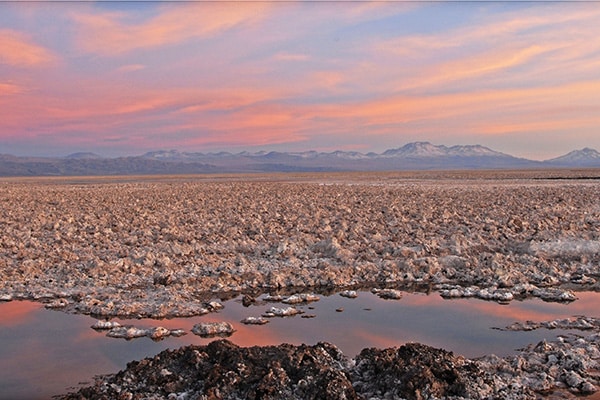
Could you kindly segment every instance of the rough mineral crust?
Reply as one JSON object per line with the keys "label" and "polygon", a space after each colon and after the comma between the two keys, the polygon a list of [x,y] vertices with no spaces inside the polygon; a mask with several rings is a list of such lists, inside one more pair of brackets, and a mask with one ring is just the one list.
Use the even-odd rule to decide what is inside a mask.
{"label": "rough mineral crust", "polygon": [[577,297],[573,291],[568,289],[552,288],[539,288],[533,284],[517,285],[509,289],[495,286],[485,288],[481,288],[473,285],[464,287],[459,285],[441,284],[436,286],[439,291],[441,296],[445,298],[464,298],[475,297],[485,300],[489,300],[501,302],[508,302],[512,300],[516,297],[522,298],[526,296],[536,297],[546,301],[561,302],[569,302],[577,300]]}
{"label": "rough mineral crust", "polygon": [[403,295],[402,291],[393,289],[379,289],[375,288],[371,291],[379,297],[383,299],[390,299],[397,300],[401,299]]}
{"label": "rough mineral crust", "polygon": [[92,329],[99,330],[107,330],[119,327],[121,327],[120,323],[116,321],[112,321],[98,320],[98,321],[94,323],[91,327]]}
{"label": "rough mineral crust", "polygon": [[576,316],[571,318],[557,319],[549,321],[535,322],[536,321],[516,322],[499,330],[514,331],[529,331],[543,328],[544,329],[561,329],[566,330],[570,329],[583,330],[600,330],[600,318],[581,316]]}
{"label": "rough mineral crust", "polygon": [[210,337],[217,337],[215,336],[225,337],[229,336],[234,333],[235,330],[231,324],[227,322],[209,322],[207,323],[199,323],[194,325],[192,329],[192,333],[205,338]]}
{"label": "rough mineral crust", "polygon": [[302,293],[300,294],[296,294],[286,297],[281,300],[281,302],[288,304],[293,304],[306,303],[318,301],[320,300],[320,297],[316,295],[308,293]]}
{"label": "rough mineral crust", "polygon": [[[75,182],[67,179],[3,180],[0,195],[0,301],[30,299],[61,307],[64,311],[104,317],[155,318],[196,316],[212,310],[203,302],[228,293],[251,293],[256,296],[289,288],[298,290],[340,287],[387,287],[396,289],[412,285],[447,285],[476,286],[481,298],[502,301],[536,295],[548,301],[570,301],[576,297],[567,290],[600,289],[600,206],[600,193],[596,182],[583,179],[537,180],[556,173],[566,178],[578,172],[471,172],[457,175],[452,173],[306,175],[302,176],[208,179],[191,178],[161,178],[120,181],[116,178],[98,178]],[[449,296],[461,296],[459,287],[446,290]],[[539,290],[520,291],[531,284]]]}
{"label": "rough mineral crust", "polygon": [[249,316],[240,321],[242,322],[241,323],[249,325],[263,325],[269,323],[269,319],[268,319],[264,317],[255,317]]}
{"label": "rough mineral crust", "polygon": [[277,307],[272,307],[263,313],[263,317],[269,318],[276,317],[285,317],[292,316],[303,313],[303,311],[294,307],[279,308]]}
{"label": "rough mineral crust", "polygon": [[284,344],[275,346],[241,348],[225,340],[215,341],[205,346],[188,346],[175,350],[166,350],[154,357],[129,363],[126,369],[116,374],[96,378],[95,384],[58,398],[71,400],[139,399],[201,399],[269,399],[273,400],[296,399],[370,399],[374,400],[395,399],[499,399],[516,400],[545,398],[555,392],[561,394],[555,398],[570,399],[597,391],[600,377],[597,372],[600,367],[600,337],[596,334],[584,338],[576,336],[561,337],[555,342],[543,341],[520,351],[517,355],[502,358],[491,355],[478,359],[467,359],[447,351],[412,342],[397,348],[380,349],[372,348],[364,349],[353,359],[348,359],[333,344],[319,343],[313,346]]}
{"label": "rough mineral crust", "polygon": [[95,324],[92,328],[97,329],[109,329],[106,335],[107,337],[124,339],[129,340],[142,337],[148,337],[154,341],[158,341],[170,336],[174,336],[178,337],[186,334],[185,330],[179,329],[170,330],[163,327],[143,328],[139,328],[132,326],[115,326],[111,328],[94,328]]}
{"label": "rough mineral crust", "polygon": [[354,290],[345,290],[339,293],[339,295],[343,297],[350,298],[356,298],[358,297],[358,293]]}

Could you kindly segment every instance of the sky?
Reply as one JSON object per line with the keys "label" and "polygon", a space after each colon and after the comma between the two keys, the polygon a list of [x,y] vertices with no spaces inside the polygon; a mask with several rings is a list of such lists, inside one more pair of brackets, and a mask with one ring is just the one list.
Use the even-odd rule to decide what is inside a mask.
{"label": "sky", "polygon": [[347,1],[175,2],[0,2],[0,154],[62,156],[83,150],[109,157],[140,154],[158,149],[200,152],[227,151],[382,151],[418,140],[442,145],[479,144],[513,155],[533,159],[549,159],[586,146],[600,151],[600,8],[596,2],[351,2]]}

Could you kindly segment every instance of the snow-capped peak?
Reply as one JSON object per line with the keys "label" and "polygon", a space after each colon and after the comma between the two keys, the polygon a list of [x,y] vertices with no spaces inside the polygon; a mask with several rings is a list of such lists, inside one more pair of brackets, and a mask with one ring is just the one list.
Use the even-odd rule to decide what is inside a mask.
{"label": "snow-capped peak", "polygon": [[434,145],[429,142],[412,142],[414,143],[409,143],[400,148],[387,150],[381,155],[385,157],[438,157],[459,156],[463,157],[484,156],[507,156],[502,153],[497,152],[480,145],[457,145],[450,147],[442,145]]}
{"label": "snow-capped peak", "polygon": [[572,151],[562,156],[545,161],[549,163],[559,164],[563,164],[565,163],[581,165],[594,164],[594,165],[599,164],[600,166],[600,152],[587,147],[582,149]]}

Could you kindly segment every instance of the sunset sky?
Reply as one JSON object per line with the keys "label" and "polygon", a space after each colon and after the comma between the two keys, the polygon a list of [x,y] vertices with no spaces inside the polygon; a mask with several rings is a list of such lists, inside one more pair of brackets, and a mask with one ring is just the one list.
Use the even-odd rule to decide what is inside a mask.
{"label": "sunset sky", "polygon": [[537,2],[341,2],[4,2],[0,3],[0,154],[60,156],[87,150],[105,156],[136,155],[161,148],[188,151],[260,151],[349,150],[378,152],[414,141],[429,141],[435,144],[480,144],[520,157],[545,160],[585,146],[600,149],[600,8],[597,3]]}

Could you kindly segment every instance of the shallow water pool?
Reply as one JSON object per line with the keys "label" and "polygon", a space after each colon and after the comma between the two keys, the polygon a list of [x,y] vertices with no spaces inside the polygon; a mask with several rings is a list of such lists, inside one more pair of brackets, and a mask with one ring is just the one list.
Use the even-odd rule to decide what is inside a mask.
{"label": "shallow water pool", "polygon": [[128,341],[106,337],[106,333],[89,328],[96,320],[88,316],[66,314],[60,311],[46,310],[41,304],[27,301],[13,301],[0,304],[0,399],[48,399],[53,395],[66,393],[80,384],[91,384],[95,375],[115,372],[125,367],[127,362],[154,355],[167,348],[176,348],[189,344],[205,344],[215,339],[204,339],[190,333],[193,325],[199,322],[227,321],[233,324],[237,331],[228,339],[241,346],[279,344],[283,342],[295,344],[327,341],[336,344],[347,356],[352,357],[366,347],[391,347],[414,341],[449,350],[470,357],[476,357],[491,353],[502,356],[514,353],[517,349],[544,339],[550,340],[566,331],[544,329],[527,332],[500,331],[492,328],[506,326],[516,321],[542,321],[579,315],[596,316],[600,293],[590,292],[578,293],[579,300],[569,304],[549,303],[536,299],[512,302],[506,305],[474,299],[445,300],[435,292],[429,294],[405,292],[401,300],[384,300],[369,292],[360,292],[357,299],[348,299],[339,295],[321,296],[319,301],[297,306],[315,318],[303,318],[299,315],[285,318],[272,318],[268,324],[260,326],[240,324],[240,320],[248,316],[259,316],[271,306],[288,307],[284,304],[264,302],[259,298],[257,304],[244,308],[239,298],[222,302],[225,308],[217,313],[192,318],[156,320],[147,319],[133,320],[114,319],[123,324],[131,324],[141,328],[156,326],[185,329],[189,334],[179,338],[169,337],[156,343],[145,337]]}

